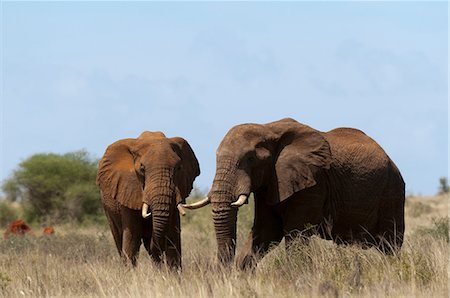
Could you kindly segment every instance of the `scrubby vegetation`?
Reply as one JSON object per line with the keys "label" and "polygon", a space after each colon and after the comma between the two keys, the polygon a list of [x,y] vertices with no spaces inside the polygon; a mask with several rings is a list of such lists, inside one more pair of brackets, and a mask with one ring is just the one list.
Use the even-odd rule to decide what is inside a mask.
{"label": "scrubby vegetation", "polygon": [[[54,223],[72,221],[80,222],[87,219],[91,220],[100,217],[102,213],[99,190],[95,184],[97,168],[97,161],[92,159],[86,151],[79,151],[61,155],[50,153],[33,155],[22,162],[9,178],[3,183],[2,188],[6,196],[6,200],[10,202],[20,202],[23,208],[23,217],[30,222],[49,222]],[[9,205],[3,202],[0,208],[7,209]],[[7,214],[11,214],[12,210],[6,210]],[[2,215],[0,220],[8,220]]]}
{"label": "scrubby vegetation", "polygon": [[449,192],[449,188],[448,181],[447,177],[441,177],[439,180],[439,194],[448,194]]}
{"label": "scrubby vegetation", "polygon": [[[356,246],[338,246],[331,242],[314,237],[308,245],[296,244],[286,252],[282,243],[260,262],[255,272],[241,272],[235,268],[225,269],[217,265],[215,253],[216,245],[209,207],[189,212],[182,220],[183,271],[178,273],[156,268],[142,247],[138,267],[134,269],[124,267],[116,251],[109,229],[106,225],[89,226],[82,228],[67,224],[57,226],[55,236],[15,238],[0,241],[0,297],[45,296],[64,297],[68,296],[161,297],[378,297],[448,297],[448,271],[450,245],[448,239],[448,195],[429,198],[411,198],[407,200],[406,213],[406,233],[404,246],[397,256],[385,256],[375,249],[364,250]],[[242,246],[251,226],[253,206],[251,202],[239,211],[238,242],[238,252]]]}

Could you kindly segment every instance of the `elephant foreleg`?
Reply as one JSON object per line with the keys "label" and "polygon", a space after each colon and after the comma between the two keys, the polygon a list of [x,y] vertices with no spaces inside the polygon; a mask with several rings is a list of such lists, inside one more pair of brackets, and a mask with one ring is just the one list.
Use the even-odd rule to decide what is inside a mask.
{"label": "elephant foreleg", "polygon": [[278,245],[282,239],[283,235],[281,230],[277,232],[273,231],[269,234],[268,231],[261,231],[257,233],[252,231],[249,235],[246,243],[244,252],[241,257],[238,257],[238,265],[241,270],[255,269],[254,268],[257,262],[267,254],[272,247]]}
{"label": "elephant foreleg", "polygon": [[304,244],[308,244],[311,236],[317,234],[326,234],[322,231],[325,229],[323,208],[325,201],[325,194],[319,189],[315,190],[311,189],[297,194],[288,202],[282,213],[283,219],[283,230],[285,238],[286,248],[288,248],[295,242]]}
{"label": "elephant foreleg", "polygon": [[136,266],[137,257],[141,243],[142,235],[143,235],[142,226],[140,220],[140,210],[132,210],[125,207],[122,207],[121,213],[122,217],[123,236],[122,237],[122,253],[124,260],[126,264],[130,263],[134,266]]}
{"label": "elephant foreleg", "polygon": [[105,207],[105,213],[112,233],[119,255],[122,256],[122,236],[123,238],[122,231],[122,225],[119,212],[118,214],[111,212],[113,211],[107,210]]}
{"label": "elephant foreleg", "polygon": [[166,250],[165,252],[166,256],[166,260],[169,267],[174,268],[181,268],[181,238],[180,219],[178,215],[176,215],[174,220],[175,222],[169,230],[166,242]]}
{"label": "elephant foreleg", "polygon": [[152,220],[153,219],[149,218],[142,221],[142,226],[143,234],[142,241],[145,248],[149,255],[151,256],[151,249],[150,251],[152,232]]}
{"label": "elephant foreleg", "polygon": [[238,255],[237,258],[237,263],[239,267],[241,270],[245,270],[253,268],[256,266],[256,258],[252,248],[253,244],[253,234],[251,231],[244,246],[244,248],[242,254]]}
{"label": "elephant foreleg", "polygon": [[140,242],[141,239],[132,233],[129,229],[125,229],[123,233],[123,240],[122,253],[126,264],[130,263],[134,266],[136,266],[137,257],[141,243]]}
{"label": "elephant foreleg", "polygon": [[255,215],[254,224],[245,246],[245,249],[241,257],[238,257],[238,267],[243,270],[252,269],[255,267],[257,261],[266,255],[272,246],[279,244],[283,237],[283,228],[281,219],[272,208],[263,201],[259,201],[255,200]]}

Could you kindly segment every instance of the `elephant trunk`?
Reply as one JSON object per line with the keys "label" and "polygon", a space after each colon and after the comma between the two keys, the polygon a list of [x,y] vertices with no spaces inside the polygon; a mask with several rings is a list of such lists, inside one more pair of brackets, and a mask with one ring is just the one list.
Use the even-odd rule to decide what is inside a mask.
{"label": "elephant trunk", "polygon": [[161,262],[161,257],[164,250],[168,224],[169,222],[169,216],[164,214],[163,215],[159,215],[153,214],[153,228],[152,239],[150,247],[151,255],[153,260],[158,263]]}
{"label": "elephant trunk", "polygon": [[144,192],[144,203],[147,203],[151,209],[152,219],[152,225],[153,229],[152,234],[152,238],[150,248],[152,259],[157,262],[161,262],[161,257],[166,245],[166,238],[170,220],[170,216],[177,216],[175,205],[175,188],[172,177],[172,170],[163,168],[151,174],[146,180]]}
{"label": "elephant trunk", "polygon": [[218,250],[217,255],[220,262],[224,264],[229,264],[233,261],[235,254],[236,243],[237,219],[237,208],[229,209],[224,209],[214,203],[213,204],[213,218],[216,235]]}
{"label": "elephant trunk", "polygon": [[212,214],[218,247],[218,259],[224,264],[230,264],[233,260],[235,255],[237,224],[237,216],[238,208],[231,205],[239,195],[248,193],[250,185],[241,185],[237,173],[236,162],[231,159],[226,159],[218,163],[215,178],[210,192],[208,196],[211,200],[212,210]]}

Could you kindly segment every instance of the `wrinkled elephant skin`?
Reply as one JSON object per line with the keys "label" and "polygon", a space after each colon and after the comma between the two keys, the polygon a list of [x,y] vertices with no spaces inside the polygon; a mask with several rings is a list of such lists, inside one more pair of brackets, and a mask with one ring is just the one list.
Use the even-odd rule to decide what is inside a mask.
{"label": "wrinkled elephant skin", "polygon": [[301,236],[307,241],[310,235],[317,234],[326,239],[331,239],[339,243],[359,243],[366,247],[376,246],[387,253],[398,250],[403,243],[404,220],[405,185],[401,175],[395,164],[375,141],[359,130],[350,128],[339,128],[324,133],[291,119],[283,119],[269,124],[246,124],[235,126],[226,134],[217,151],[217,161],[215,178],[207,199],[211,202],[218,247],[218,259],[224,263],[230,263],[234,258],[236,243],[236,231],[237,209],[252,192],[255,198],[255,210],[254,223],[243,253],[238,257],[238,263],[241,268],[252,268],[258,259],[264,256],[271,245],[279,243],[284,236],[288,247],[294,238]]}
{"label": "wrinkled elephant skin", "polygon": [[176,268],[181,267],[181,256],[180,219],[177,208],[179,204],[183,203],[192,189],[193,181],[200,173],[198,161],[189,144],[182,137],[166,138],[162,132],[145,132],[135,139],[122,139],[111,144],[100,161],[97,176],[97,183],[101,191],[103,205],[119,254],[129,263],[136,266],[136,259],[142,242],[154,261],[160,264],[164,252],[169,266]]}

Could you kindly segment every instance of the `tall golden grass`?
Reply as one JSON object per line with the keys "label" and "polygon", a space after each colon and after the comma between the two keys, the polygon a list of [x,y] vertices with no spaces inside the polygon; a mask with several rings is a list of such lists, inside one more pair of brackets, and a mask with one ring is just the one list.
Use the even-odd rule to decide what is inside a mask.
{"label": "tall golden grass", "polygon": [[[81,296],[120,297],[343,297],[449,297],[449,273],[448,269],[450,245],[448,239],[448,197],[439,196],[431,198],[407,198],[406,221],[407,229],[404,246],[398,256],[387,256],[374,249],[365,250],[355,246],[338,246],[331,242],[314,237],[308,245],[296,244],[286,252],[283,243],[276,247],[261,261],[253,273],[218,266],[215,257],[216,247],[209,207],[191,212],[182,219],[183,271],[179,272],[156,268],[142,247],[137,268],[124,267],[117,253],[108,227],[102,226],[81,227],[67,225],[56,227],[56,235],[37,237],[18,237],[0,241],[0,297],[77,297]],[[251,226],[252,216],[252,203],[239,212],[238,249],[241,248]]]}

